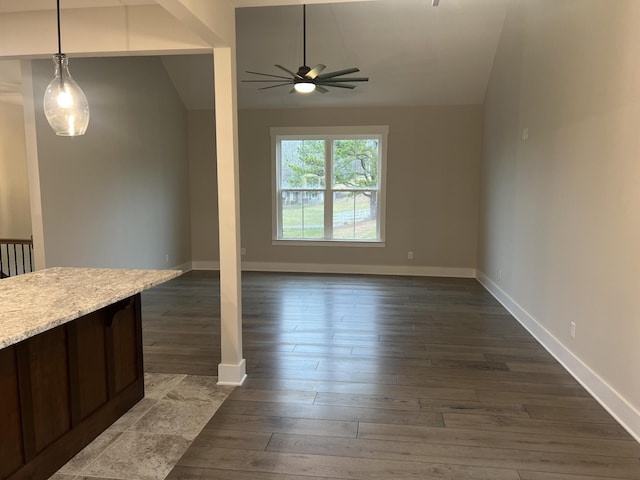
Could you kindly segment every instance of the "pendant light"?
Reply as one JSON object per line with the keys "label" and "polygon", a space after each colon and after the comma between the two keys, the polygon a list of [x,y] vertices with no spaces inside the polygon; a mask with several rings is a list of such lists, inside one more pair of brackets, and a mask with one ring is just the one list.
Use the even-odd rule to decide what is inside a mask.
{"label": "pendant light", "polygon": [[90,113],[87,99],[83,91],[73,79],[70,74],[68,66],[68,57],[61,50],[60,17],[60,0],[57,0],[57,21],[58,43],[58,53],[52,56],[55,70],[54,77],[47,87],[44,97],[44,113],[51,127],[58,136],[75,136],[84,135],[88,126]]}

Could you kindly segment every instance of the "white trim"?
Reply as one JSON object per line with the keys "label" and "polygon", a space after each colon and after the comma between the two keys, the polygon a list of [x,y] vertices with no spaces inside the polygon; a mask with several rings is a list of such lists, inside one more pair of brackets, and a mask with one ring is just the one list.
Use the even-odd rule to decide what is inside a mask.
{"label": "white trim", "polygon": [[220,261],[191,261],[191,270],[215,270],[220,271]]}
{"label": "white trim", "polygon": [[387,135],[390,128],[386,125],[374,125],[368,126],[323,126],[313,127],[309,126],[299,127],[270,127],[270,135],[275,136],[290,137],[303,136],[308,139],[311,136],[332,136],[349,138],[353,138],[353,135],[363,135],[367,137],[374,135]]}
{"label": "white trim", "polygon": [[640,412],[602,378],[563,344],[559,340],[503,290],[482,272],[477,271],[477,279],[491,295],[495,297],[536,339],[566,369],[636,440],[640,443]]}
{"label": "white trim", "polygon": [[380,180],[379,185],[377,202],[378,202],[378,216],[377,229],[378,239],[383,242],[386,240],[386,203],[387,181],[388,147],[387,149],[388,139],[388,135],[389,127],[385,127],[385,132],[381,139],[380,147],[378,152],[379,156],[379,176]]}
{"label": "white trim", "polygon": [[218,385],[222,385],[241,386],[247,378],[246,369],[246,360],[242,359],[238,364],[223,364],[221,362],[218,366]]}
{"label": "white trim", "polygon": [[[294,263],[270,262],[260,262],[242,261],[242,271],[273,272],[306,273],[364,274],[369,275],[388,275],[411,276],[466,278],[476,278],[476,270],[472,268],[456,267],[421,267],[397,265],[366,265],[332,264]],[[192,270],[219,270],[219,263],[214,261],[193,261]]]}
{"label": "white trim", "polygon": [[[334,185],[334,166],[333,162],[335,151],[335,145],[333,141],[325,139],[325,187],[323,196],[324,204],[324,241],[332,241],[334,228],[333,223],[334,199],[333,200],[334,193],[333,189]],[[281,229],[276,240],[287,240],[282,237]],[[278,213],[282,215],[282,209]],[[354,197],[354,207],[355,205],[355,195]],[[281,161],[277,162],[281,165]],[[283,208],[280,204],[279,208]]]}
{"label": "white trim", "polygon": [[175,266],[170,269],[175,270],[179,270],[183,272],[181,273],[186,273],[192,270],[193,266],[192,262],[186,262],[186,263],[176,266]]}
{"label": "white trim", "polygon": [[40,270],[46,268],[45,242],[44,225],[42,209],[42,193],[41,189],[36,126],[35,102],[33,85],[32,64],[30,60],[21,60],[23,108],[24,116],[25,142],[29,190],[31,224],[34,255],[34,270]]}
{"label": "white trim", "polygon": [[327,264],[297,263],[265,262],[243,262],[242,267],[242,271],[309,273],[363,274],[370,275],[390,275],[413,276],[441,277],[476,278],[476,270],[472,268],[450,267],[421,267],[397,265],[373,265]]}
{"label": "white trim", "polygon": [[281,204],[282,198],[278,194],[278,186],[280,182],[279,173],[279,162],[277,161],[280,156],[280,143],[276,141],[276,136],[272,134],[271,137],[271,171],[272,213],[272,238],[277,238],[281,236],[280,227]]}
{"label": "white trim", "polygon": [[[333,242],[333,196],[336,191],[333,184],[333,177],[334,141],[342,139],[374,139],[379,142],[378,155],[378,166],[379,176],[377,188],[362,189],[363,192],[369,191],[376,192],[377,197],[376,242],[385,243],[386,225],[386,190],[388,125],[373,125],[369,126],[332,126],[306,127],[270,127],[271,140],[272,186],[272,241],[286,241],[282,232],[282,192],[291,191],[305,192],[313,189],[324,194],[324,239],[311,239],[317,241],[316,246],[320,246],[322,242]],[[323,189],[302,188],[290,189],[281,188],[281,172],[282,164],[280,148],[282,140],[320,140],[324,141],[325,163],[325,180]],[[355,239],[354,246],[358,246]]]}
{"label": "white trim", "polygon": [[272,240],[272,245],[277,246],[309,246],[332,247],[386,247],[386,243],[378,241],[356,241],[334,240],[288,240],[283,239],[279,240]]}

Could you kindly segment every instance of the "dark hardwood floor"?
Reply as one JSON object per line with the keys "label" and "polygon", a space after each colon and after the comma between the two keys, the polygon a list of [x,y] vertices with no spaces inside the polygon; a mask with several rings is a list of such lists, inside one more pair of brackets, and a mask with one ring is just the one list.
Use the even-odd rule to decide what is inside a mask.
{"label": "dark hardwood floor", "polygon": [[[394,479],[579,480],[640,479],[640,447],[534,339],[473,279],[455,279],[247,273],[243,274],[244,348],[249,377],[243,387],[236,388],[169,475],[169,480],[204,479],[247,480]],[[143,294],[146,371],[215,375],[219,357],[219,283],[217,273],[192,272]]]}

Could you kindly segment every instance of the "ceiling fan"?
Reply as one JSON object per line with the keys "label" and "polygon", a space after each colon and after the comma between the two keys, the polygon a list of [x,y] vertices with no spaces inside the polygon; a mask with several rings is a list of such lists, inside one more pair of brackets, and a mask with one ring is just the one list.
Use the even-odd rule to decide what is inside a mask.
{"label": "ceiling fan", "polygon": [[309,93],[316,90],[322,93],[326,93],[330,90],[324,87],[330,87],[350,89],[357,88],[349,82],[366,82],[370,79],[366,77],[354,77],[338,78],[353,73],[359,72],[359,69],[355,67],[323,74],[321,73],[327,66],[319,64],[312,68],[306,66],[306,5],[303,5],[303,65],[295,72],[280,65],[275,65],[275,67],[287,73],[289,76],[276,75],[250,71],[246,71],[246,73],[273,78],[275,79],[245,80],[242,82],[275,83],[275,85],[271,85],[260,88],[257,90],[264,90],[289,85],[293,85],[293,89],[288,93]]}

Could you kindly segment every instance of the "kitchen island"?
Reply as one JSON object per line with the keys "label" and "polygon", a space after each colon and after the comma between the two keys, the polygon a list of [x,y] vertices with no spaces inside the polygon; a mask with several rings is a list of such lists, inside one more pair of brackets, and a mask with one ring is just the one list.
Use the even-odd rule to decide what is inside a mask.
{"label": "kitchen island", "polygon": [[178,276],[182,272],[173,270],[139,270],[64,268],[53,268],[0,280],[0,480],[46,479],[103,431],[144,396],[140,292]]}

